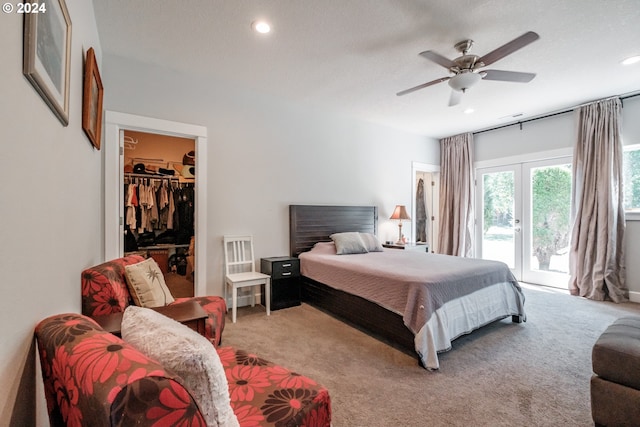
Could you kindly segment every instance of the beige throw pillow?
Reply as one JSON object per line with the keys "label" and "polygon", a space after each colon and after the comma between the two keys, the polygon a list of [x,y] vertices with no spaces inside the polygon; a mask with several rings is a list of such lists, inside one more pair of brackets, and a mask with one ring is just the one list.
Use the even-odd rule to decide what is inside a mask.
{"label": "beige throw pillow", "polygon": [[208,340],[186,326],[153,310],[129,305],[123,315],[121,330],[123,340],[179,376],[184,380],[185,387],[191,392],[205,418],[208,426],[235,427],[239,426],[238,421],[231,407],[227,379],[217,351]]}
{"label": "beige throw pillow", "polygon": [[134,301],[137,306],[150,308],[154,307],[165,306],[174,302],[174,299],[165,282],[164,277],[159,267],[153,258],[149,258],[141,262],[125,266],[125,276],[127,284]]}

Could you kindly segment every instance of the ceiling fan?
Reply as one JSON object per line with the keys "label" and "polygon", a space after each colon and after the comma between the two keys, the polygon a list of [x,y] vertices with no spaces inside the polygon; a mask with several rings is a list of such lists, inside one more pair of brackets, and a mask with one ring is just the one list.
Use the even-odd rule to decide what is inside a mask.
{"label": "ceiling fan", "polygon": [[483,79],[488,80],[526,83],[532,80],[537,74],[530,73],[496,70],[478,70],[497,61],[539,39],[539,34],[530,31],[481,57],[468,53],[474,41],[469,39],[461,41],[454,46],[462,55],[455,59],[451,60],[433,51],[428,50],[420,53],[420,55],[448,69],[454,75],[441,78],[398,92],[396,96],[402,96],[438,83],[447,81],[452,90],[448,106],[455,106],[461,101],[462,95],[465,91]]}

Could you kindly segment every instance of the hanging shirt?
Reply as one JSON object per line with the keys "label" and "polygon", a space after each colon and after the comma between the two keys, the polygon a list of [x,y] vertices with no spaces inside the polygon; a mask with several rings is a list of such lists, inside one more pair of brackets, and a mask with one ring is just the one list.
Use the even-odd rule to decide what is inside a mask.
{"label": "hanging shirt", "polygon": [[137,226],[136,215],[136,207],[133,202],[137,203],[137,199],[135,196],[135,184],[128,184],[127,188],[126,209],[125,222],[129,227],[130,230],[135,230]]}

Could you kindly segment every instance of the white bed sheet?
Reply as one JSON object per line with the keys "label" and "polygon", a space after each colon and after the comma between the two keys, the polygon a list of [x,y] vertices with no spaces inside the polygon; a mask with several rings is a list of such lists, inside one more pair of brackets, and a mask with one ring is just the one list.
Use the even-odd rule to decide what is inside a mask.
{"label": "white bed sheet", "polygon": [[494,321],[513,315],[520,315],[519,304],[510,282],[504,282],[481,289],[473,293],[448,302],[437,310],[415,336],[415,347],[423,365],[428,369],[433,370],[439,369],[438,353],[450,350],[452,346],[452,341],[460,336],[471,332]]}

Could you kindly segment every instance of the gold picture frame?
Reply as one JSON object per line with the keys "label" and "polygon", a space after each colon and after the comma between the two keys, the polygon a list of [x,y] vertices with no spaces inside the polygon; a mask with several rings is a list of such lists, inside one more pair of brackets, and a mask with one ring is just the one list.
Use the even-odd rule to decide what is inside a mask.
{"label": "gold picture frame", "polygon": [[[44,3],[39,1],[38,13],[24,13],[23,55],[23,73],[65,127],[69,122],[69,92],[70,72],[71,20],[64,0],[55,0]],[[46,9],[41,7],[47,5]]]}
{"label": "gold picture frame", "polygon": [[93,145],[99,150],[101,143],[102,121],[103,87],[95,55],[94,49],[90,48],[87,52],[85,64],[83,90],[82,127]]}

